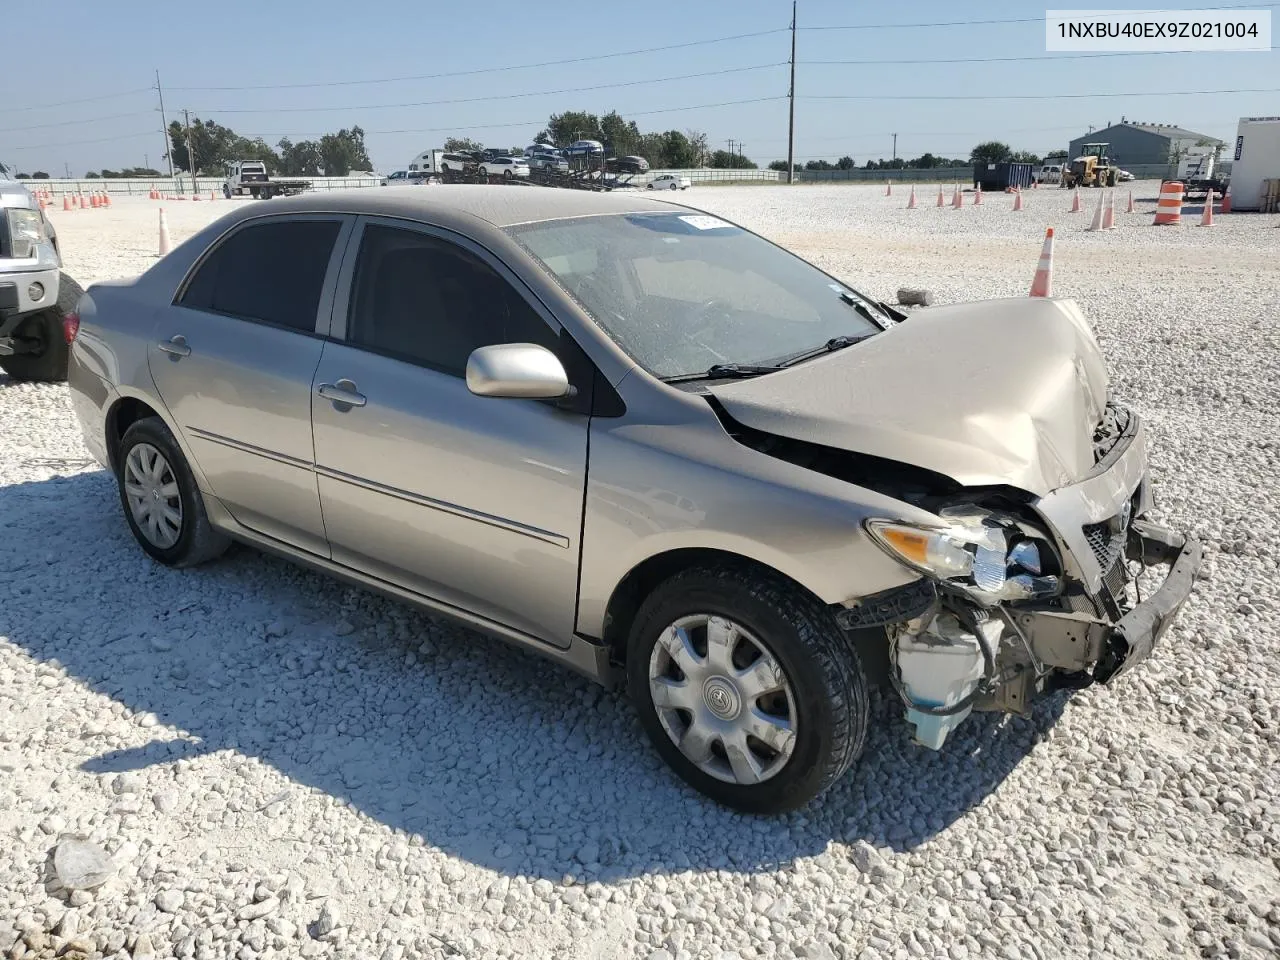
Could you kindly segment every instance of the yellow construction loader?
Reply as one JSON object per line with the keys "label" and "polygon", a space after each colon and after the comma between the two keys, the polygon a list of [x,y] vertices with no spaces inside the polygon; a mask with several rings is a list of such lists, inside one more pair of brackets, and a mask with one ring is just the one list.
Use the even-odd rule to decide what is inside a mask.
{"label": "yellow construction loader", "polygon": [[1109,143],[1085,143],[1082,148],[1082,154],[1072,160],[1064,169],[1060,185],[1065,188],[1073,188],[1077,186],[1100,187],[1114,187],[1118,180],[1119,168],[1108,155]]}

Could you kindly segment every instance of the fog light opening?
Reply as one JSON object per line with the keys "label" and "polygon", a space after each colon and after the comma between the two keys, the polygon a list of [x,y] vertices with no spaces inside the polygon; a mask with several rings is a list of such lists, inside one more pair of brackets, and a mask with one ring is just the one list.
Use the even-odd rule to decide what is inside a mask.
{"label": "fog light opening", "polygon": [[34,282],[29,285],[27,292],[29,299],[35,302],[41,301],[45,294],[45,288],[40,282]]}

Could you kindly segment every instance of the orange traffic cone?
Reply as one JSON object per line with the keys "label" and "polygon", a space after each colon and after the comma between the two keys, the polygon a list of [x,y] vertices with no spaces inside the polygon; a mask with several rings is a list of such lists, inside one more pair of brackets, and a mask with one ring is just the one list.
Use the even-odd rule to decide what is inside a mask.
{"label": "orange traffic cone", "polygon": [[104,192],[103,198],[105,206],[110,207],[112,202],[110,196],[109,192]]}
{"label": "orange traffic cone", "polygon": [[1231,212],[1231,202],[1230,187],[1229,184],[1224,192],[1218,212],[1221,214],[1226,214]]}
{"label": "orange traffic cone", "polygon": [[38,195],[38,205],[41,212],[45,211],[47,207],[46,201],[43,193]]}
{"label": "orange traffic cone", "polygon": [[1034,277],[1029,296],[1034,297],[1052,297],[1052,289],[1053,255],[1054,245],[1054,229],[1050,226],[1046,231],[1045,238],[1036,272]]}
{"label": "orange traffic cone", "polygon": [[163,206],[159,211],[159,227],[158,256],[163,257],[169,253],[171,248],[170,238]]}
{"label": "orange traffic cone", "polygon": [[1023,202],[1020,190],[1014,190],[1014,201],[1012,209],[1015,212],[1023,210]]}
{"label": "orange traffic cone", "polygon": [[981,183],[978,183],[974,198],[974,205],[980,205],[982,201],[982,192]]}
{"label": "orange traffic cone", "polygon": [[1102,230],[1110,230],[1115,228],[1115,224],[1114,220],[1115,214],[1115,208],[1114,191],[1107,191],[1107,197],[1104,208]]}
{"label": "orange traffic cone", "polygon": [[99,199],[97,193],[91,193],[89,196],[89,205],[91,209],[96,209],[99,205]]}
{"label": "orange traffic cone", "polygon": [[937,207],[942,208],[945,204],[944,189],[942,184],[939,184],[937,198]]}
{"label": "orange traffic cone", "polygon": [[952,205],[954,209],[961,209],[963,205],[963,201],[961,189],[957,183],[954,191]]}
{"label": "orange traffic cone", "polygon": [[1210,227],[1214,225],[1214,213],[1213,209],[1214,199],[1214,194],[1211,188],[1206,197],[1199,226],[1206,227]]}
{"label": "orange traffic cone", "polygon": [[1082,209],[1080,196],[1078,187],[1076,187],[1073,193],[1073,198],[1072,205],[1069,212],[1074,213],[1079,213]]}
{"label": "orange traffic cone", "polygon": [[1181,211],[1185,185],[1177,180],[1163,183],[1161,190],[1156,213],[1153,225],[1179,225],[1181,221]]}
{"label": "orange traffic cone", "polygon": [[211,190],[209,198],[211,202],[216,200],[216,196],[215,191]]}
{"label": "orange traffic cone", "polygon": [[70,194],[63,194],[63,208],[64,212],[72,210],[73,208]]}
{"label": "orange traffic cone", "polygon": [[1127,214],[1131,214],[1135,212],[1133,193],[1131,189],[1128,194],[1128,201],[1126,211]]}
{"label": "orange traffic cone", "polygon": [[885,196],[892,196],[892,185],[891,181],[886,181],[886,189]]}
{"label": "orange traffic cone", "polygon": [[913,184],[910,190],[909,200],[907,205],[907,209],[917,209],[917,199],[914,185]]}

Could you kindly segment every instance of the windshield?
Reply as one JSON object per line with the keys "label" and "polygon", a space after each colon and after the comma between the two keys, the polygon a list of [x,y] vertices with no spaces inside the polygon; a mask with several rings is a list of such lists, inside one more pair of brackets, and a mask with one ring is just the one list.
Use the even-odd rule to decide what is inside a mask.
{"label": "windshield", "polygon": [[705,214],[655,212],[580,218],[512,226],[507,231],[567,289],[620,347],[647,371],[661,378],[688,377],[725,364],[772,364],[819,348],[836,337],[865,337],[881,329],[853,308],[849,300],[862,299],[810,264],[750,232]]}

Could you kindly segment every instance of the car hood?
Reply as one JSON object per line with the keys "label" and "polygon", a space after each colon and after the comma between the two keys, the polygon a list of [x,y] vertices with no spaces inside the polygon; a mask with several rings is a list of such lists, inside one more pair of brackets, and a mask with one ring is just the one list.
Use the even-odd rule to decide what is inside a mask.
{"label": "car hood", "polygon": [[867,341],[759,378],[715,384],[710,390],[732,418],[749,427],[781,436],[911,464],[948,477],[965,486],[1009,485],[1039,496],[1084,478],[1094,467],[1093,434],[1108,396],[1108,377],[1100,349],[1080,309],[1073,301],[1030,298],[979,302],[925,309]]}
{"label": "car hood", "polygon": [[24,184],[18,181],[9,181],[0,176],[0,208],[22,208],[31,209],[35,207],[32,195]]}

